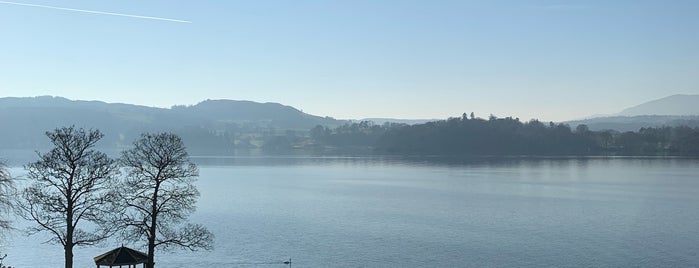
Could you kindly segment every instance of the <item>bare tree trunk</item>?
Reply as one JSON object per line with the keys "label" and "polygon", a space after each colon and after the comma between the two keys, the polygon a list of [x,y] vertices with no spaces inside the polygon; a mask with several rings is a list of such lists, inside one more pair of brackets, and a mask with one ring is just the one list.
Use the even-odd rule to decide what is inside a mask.
{"label": "bare tree trunk", "polygon": [[72,238],[68,238],[67,244],[64,246],[65,252],[65,268],[72,268],[73,266],[73,249]]}
{"label": "bare tree trunk", "polygon": [[148,268],[154,268],[155,263],[154,262],[155,238],[156,240],[157,207],[158,193],[160,184],[156,183],[152,198],[152,206],[151,223],[149,231],[148,246]]}
{"label": "bare tree trunk", "polygon": [[66,227],[66,237],[64,249],[65,253],[65,268],[73,268],[73,249],[74,245],[73,236],[74,232],[73,219],[73,202],[71,201],[72,195],[71,197],[70,191],[72,190],[70,185],[68,189],[67,202]]}
{"label": "bare tree trunk", "polygon": [[[148,259],[147,268],[154,268],[154,259],[155,239],[156,238],[152,237],[150,239],[149,237],[148,254]],[[155,228],[150,228],[153,229]]]}

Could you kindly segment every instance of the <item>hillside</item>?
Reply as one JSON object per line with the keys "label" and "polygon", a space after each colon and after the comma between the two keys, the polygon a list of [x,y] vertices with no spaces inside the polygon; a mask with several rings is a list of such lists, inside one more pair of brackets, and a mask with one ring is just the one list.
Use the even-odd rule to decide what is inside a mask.
{"label": "hillside", "polygon": [[210,120],[217,122],[249,123],[265,124],[266,126],[288,129],[298,129],[307,130],[317,125],[337,125],[339,121],[329,117],[322,117],[310,115],[302,112],[294,107],[282,105],[277,103],[260,103],[249,101],[227,100],[207,100],[192,106],[176,106],[171,110],[181,116],[193,116]]}
{"label": "hillside", "polygon": [[687,116],[685,115],[699,115],[699,95],[680,95],[678,94],[651,101],[632,107],[625,109],[617,115],[622,116],[657,115]]}
{"label": "hillside", "polygon": [[592,130],[636,131],[644,127],[680,126],[699,127],[699,95],[673,95],[667,97],[647,102],[625,109],[614,115],[597,117],[581,120],[574,120],[563,122],[573,127],[581,124],[585,124]]}
{"label": "hillside", "polygon": [[583,124],[587,125],[592,130],[605,130],[628,131],[637,131],[642,128],[653,127],[660,127],[667,126],[671,127],[680,126],[699,127],[699,116],[673,116],[651,115],[644,116],[621,116],[603,117],[562,122],[573,127]]}
{"label": "hillside", "polygon": [[144,131],[170,131],[180,134],[194,153],[216,153],[230,151],[238,139],[243,138],[247,144],[265,133],[270,136],[287,130],[298,131],[306,131],[316,125],[336,126],[345,122],[326,117],[322,117],[306,114],[292,107],[274,103],[259,103],[248,101],[218,100],[207,100],[191,106],[176,106],[171,109],[157,108],[127,104],[109,103],[97,101],[77,101],[59,97],[43,96],[28,98],[0,98],[0,120],[3,129],[0,133],[0,149],[39,149],[48,146],[44,132],[61,126],[74,125],[80,127],[100,129],[105,135],[100,147],[108,149],[118,149],[127,146]]}

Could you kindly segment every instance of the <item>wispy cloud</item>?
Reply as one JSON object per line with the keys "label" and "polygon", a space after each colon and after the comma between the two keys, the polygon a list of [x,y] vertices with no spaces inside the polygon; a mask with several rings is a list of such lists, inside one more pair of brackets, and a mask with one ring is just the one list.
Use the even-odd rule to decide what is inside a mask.
{"label": "wispy cloud", "polygon": [[191,21],[159,17],[147,16],[128,14],[108,12],[80,9],[62,7],[43,5],[26,3],[12,2],[4,1],[0,1],[0,4],[13,5],[31,7],[50,9],[66,11],[86,13],[106,15],[126,17],[134,18],[164,21],[180,23],[191,23]]}

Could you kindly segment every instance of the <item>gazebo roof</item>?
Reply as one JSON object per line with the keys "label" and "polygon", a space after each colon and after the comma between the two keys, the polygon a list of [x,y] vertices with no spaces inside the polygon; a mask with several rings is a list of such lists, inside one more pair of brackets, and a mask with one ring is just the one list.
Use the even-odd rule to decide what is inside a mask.
{"label": "gazebo roof", "polygon": [[100,255],[94,258],[95,263],[98,265],[122,265],[137,264],[146,263],[149,257],[145,253],[132,249],[123,246]]}

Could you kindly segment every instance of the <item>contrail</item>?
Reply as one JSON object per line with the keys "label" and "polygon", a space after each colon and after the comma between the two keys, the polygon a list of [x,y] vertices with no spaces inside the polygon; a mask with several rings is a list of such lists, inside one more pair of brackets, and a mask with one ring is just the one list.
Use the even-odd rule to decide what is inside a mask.
{"label": "contrail", "polygon": [[0,4],[4,4],[13,5],[33,7],[52,9],[58,10],[78,12],[96,14],[108,15],[126,17],[134,18],[155,20],[172,22],[183,23],[193,23],[190,21],[182,20],[166,18],[136,15],[117,13],[88,10],[69,8],[60,7],[34,4],[3,1],[0,1]]}

